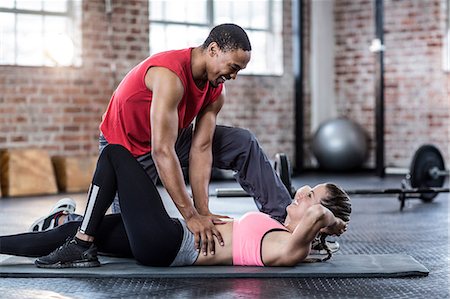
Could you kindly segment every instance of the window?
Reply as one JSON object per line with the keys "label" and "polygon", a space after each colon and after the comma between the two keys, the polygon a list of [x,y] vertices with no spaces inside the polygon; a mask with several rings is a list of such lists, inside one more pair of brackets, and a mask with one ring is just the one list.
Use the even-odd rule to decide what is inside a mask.
{"label": "window", "polygon": [[150,55],[166,50],[196,46],[203,43],[212,27],[222,23],[235,23],[244,28],[249,36],[252,46],[252,60],[242,74],[275,75],[281,75],[283,71],[282,32],[282,0],[149,0],[150,40]]}
{"label": "window", "polygon": [[1,0],[0,5],[0,64],[5,65],[48,66],[81,66],[81,0]]}

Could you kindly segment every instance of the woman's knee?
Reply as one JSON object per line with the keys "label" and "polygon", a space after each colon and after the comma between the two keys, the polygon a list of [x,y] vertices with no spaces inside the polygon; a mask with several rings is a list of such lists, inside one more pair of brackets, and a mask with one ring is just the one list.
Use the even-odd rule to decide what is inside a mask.
{"label": "woman's knee", "polygon": [[100,155],[100,158],[105,157],[103,158],[108,158],[120,156],[125,155],[131,155],[131,154],[126,148],[119,144],[108,144],[103,150]]}

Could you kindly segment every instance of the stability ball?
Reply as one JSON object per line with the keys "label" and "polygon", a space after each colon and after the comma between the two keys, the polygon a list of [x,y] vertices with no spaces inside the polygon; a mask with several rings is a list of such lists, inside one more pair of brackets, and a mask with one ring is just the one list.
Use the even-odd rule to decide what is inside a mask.
{"label": "stability ball", "polygon": [[322,123],[314,134],[312,144],[312,150],[321,168],[328,170],[339,171],[343,171],[358,168],[363,164],[367,157],[368,149],[367,140],[367,136],[364,130],[356,123],[346,118],[337,118]]}

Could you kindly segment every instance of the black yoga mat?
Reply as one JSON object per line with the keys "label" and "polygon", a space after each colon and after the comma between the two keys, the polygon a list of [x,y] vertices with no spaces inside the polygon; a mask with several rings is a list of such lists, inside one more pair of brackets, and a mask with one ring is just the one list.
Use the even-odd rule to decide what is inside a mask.
{"label": "black yoga mat", "polygon": [[409,255],[395,254],[383,254],[381,255],[334,255],[331,260],[320,263],[303,263],[293,267],[253,267],[231,266],[199,266],[158,268],[139,265],[133,260],[107,257],[100,257],[102,267],[71,269],[43,269],[33,266],[34,259],[29,258],[0,255],[0,277],[8,277],[23,278],[27,277],[46,278],[74,278],[78,277],[117,278],[229,278],[233,277],[240,278],[297,277],[301,278],[322,277],[350,277],[355,278],[388,277],[428,276],[429,270]]}

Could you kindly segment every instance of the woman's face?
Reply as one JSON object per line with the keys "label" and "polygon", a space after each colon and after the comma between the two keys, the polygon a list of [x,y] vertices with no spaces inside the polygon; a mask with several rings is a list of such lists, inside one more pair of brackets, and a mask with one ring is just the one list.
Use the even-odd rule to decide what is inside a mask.
{"label": "woman's face", "polygon": [[298,189],[292,202],[286,209],[287,213],[286,221],[299,221],[304,215],[304,214],[308,208],[314,205],[321,204],[321,199],[327,196],[327,190],[325,184],[319,184],[312,188],[307,185],[302,187]]}

